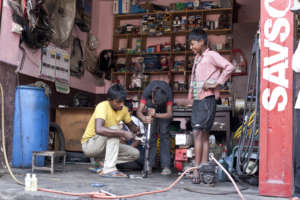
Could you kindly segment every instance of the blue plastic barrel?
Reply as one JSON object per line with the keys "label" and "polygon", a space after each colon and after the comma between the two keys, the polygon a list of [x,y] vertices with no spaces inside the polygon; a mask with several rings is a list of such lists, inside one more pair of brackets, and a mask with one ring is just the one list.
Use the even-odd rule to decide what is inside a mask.
{"label": "blue plastic barrel", "polygon": [[[42,151],[47,150],[48,143],[49,121],[49,98],[45,94],[43,88],[36,87],[30,86],[18,86],[16,89],[15,101],[14,122],[13,130],[12,161],[12,166],[15,167],[24,167],[24,168],[32,166],[32,151]],[[44,166],[44,157],[36,158],[36,165],[40,166]]]}

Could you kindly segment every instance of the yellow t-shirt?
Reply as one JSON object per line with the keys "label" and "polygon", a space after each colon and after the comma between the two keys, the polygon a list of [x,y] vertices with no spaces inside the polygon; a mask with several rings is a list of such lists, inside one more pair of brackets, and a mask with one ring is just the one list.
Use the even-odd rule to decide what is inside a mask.
{"label": "yellow t-shirt", "polygon": [[90,138],[96,135],[95,126],[95,119],[100,118],[104,120],[105,122],[104,126],[106,127],[110,127],[116,125],[117,125],[122,121],[127,124],[132,121],[131,120],[130,114],[128,111],[127,107],[123,106],[122,110],[118,111],[113,110],[111,106],[110,105],[109,101],[103,101],[97,105],[95,110],[89,121],[86,129],[81,140],[81,144],[85,142]]}

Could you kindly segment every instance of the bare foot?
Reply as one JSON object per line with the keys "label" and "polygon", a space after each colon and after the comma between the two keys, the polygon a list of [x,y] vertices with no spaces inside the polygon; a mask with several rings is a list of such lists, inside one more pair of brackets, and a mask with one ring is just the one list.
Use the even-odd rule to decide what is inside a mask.
{"label": "bare foot", "polygon": [[192,181],[193,184],[200,184],[201,180],[200,179],[200,174],[198,169],[194,169],[196,170],[193,170],[193,174]]}

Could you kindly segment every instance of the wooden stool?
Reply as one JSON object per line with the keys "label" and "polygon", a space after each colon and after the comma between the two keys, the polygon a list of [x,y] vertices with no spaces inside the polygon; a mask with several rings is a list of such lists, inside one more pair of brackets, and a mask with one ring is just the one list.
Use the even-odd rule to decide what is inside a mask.
{"label": "wooden stool", "polygon": [[[66,159],[66,152],[64,151],[35,151],[37,152],[32,152],[32,172],[37,169],[37,170],[41,170],[50,171],[52,175],[53,173],[54,175],[55,165],[55,158],[58,157],[63,157],[62,166],[61,170],[64,170]],[[44,167],[39,167],[35,165],[35,160],[36,156],[42,156],[47,157],[47,156],[51,158],[51,166],[49,167],[42,166]]]}

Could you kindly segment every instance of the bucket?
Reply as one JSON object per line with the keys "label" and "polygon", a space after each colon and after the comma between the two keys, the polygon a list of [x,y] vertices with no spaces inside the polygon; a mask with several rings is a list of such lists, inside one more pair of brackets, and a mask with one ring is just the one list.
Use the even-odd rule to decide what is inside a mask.
{"label": "bucket", "polygon": [[[47,150],[48,143],[49,121],[49,98],[45,94],[43,88],[36,87],[30,86],[18,86],[16,89],[15,101],[14,122],[13,128],[12,161],[12,167],[22,167],[26,168],[32,166],[32,151],[42,151]],[[44,157],[40,157],[36,159],[36,166],[44,166]]]}

